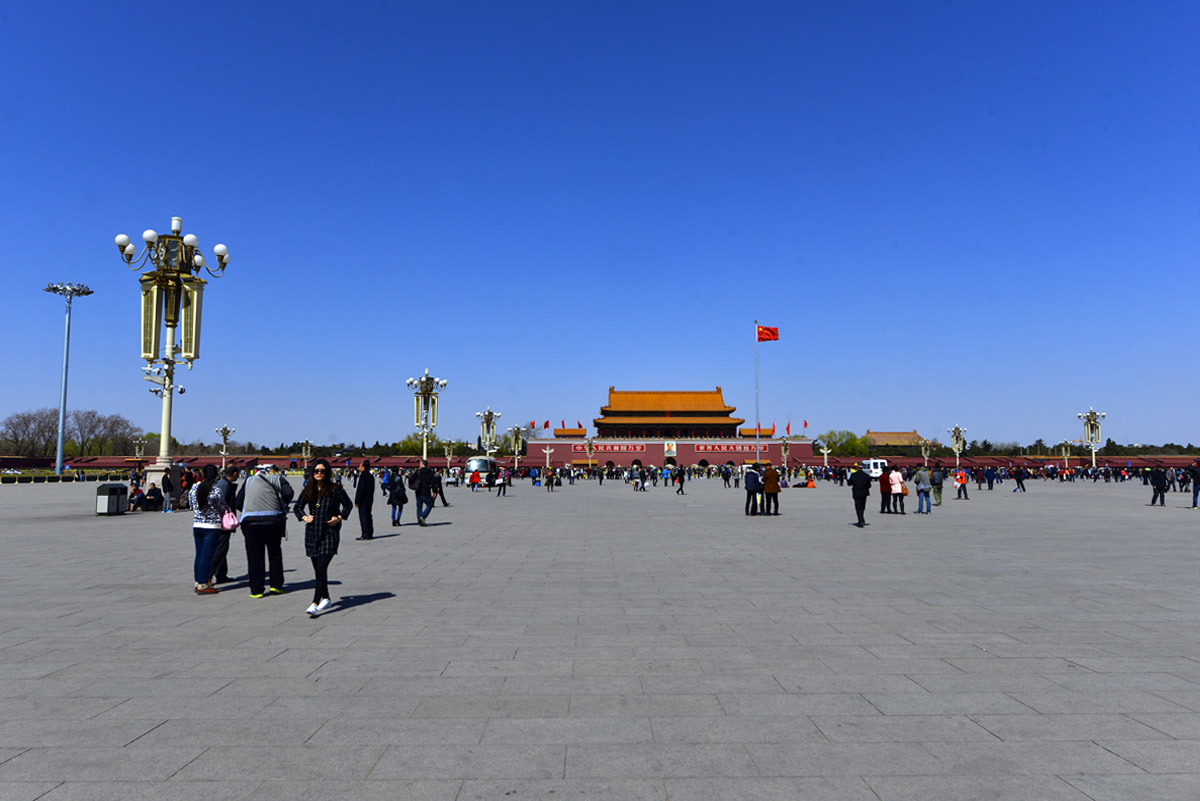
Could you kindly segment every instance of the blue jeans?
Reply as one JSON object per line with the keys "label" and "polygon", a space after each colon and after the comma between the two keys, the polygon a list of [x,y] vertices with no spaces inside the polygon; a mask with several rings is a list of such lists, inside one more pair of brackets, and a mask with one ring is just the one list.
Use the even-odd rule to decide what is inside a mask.
{"label": "blue jeans", "polygon": [[206,585],[211,577],[210,566],[217,541],[222,532],[218,529],[193,528],[196,554],[194,564],[194,580],[197,585]]}
{"label": "blue jeans", "polygon": [[1192,505],[1193,508],[1197,507],[1197,501],[1200,496],[1200,482],[1193,482]]}
{"label": "blue jeans", "polygon": [[927,513],[931,512],[930,493],[930,489],[917,489],[918,503],[918,513]]}
{"label": "blue jeans", "polygon": [[416,495],[416,513],[419,520],[424,520],[432,509],[434,504],[433,496],[429,495]]}
{"label": "blue jeans", "polygon": [[403,509],[403,505],[395,505],[391,506],[392,512],[391,518],[394,523],[399,521],[401,518]]}

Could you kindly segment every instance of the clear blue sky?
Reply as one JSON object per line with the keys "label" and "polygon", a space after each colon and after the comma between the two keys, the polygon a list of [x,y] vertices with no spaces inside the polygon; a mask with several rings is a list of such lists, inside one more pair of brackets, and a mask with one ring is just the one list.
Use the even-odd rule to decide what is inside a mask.
{"label": "clear blue sky", "polygon": [[446,380],[440,434],[475,438],[475,413],[489,405],[509,424],[595,418],[611,384],[620,389],[707,389],[720,384],[741,418],[754,419],[753,320],[780,328],[781,341],[761,346],[761,418],[798,429],[911,430],[942,438],[954,423],[992,441],[1079,438],[1078,410],[1106,410],[1105,434],[1123,442],[1198,441],[1195,315],[1200,251],[1200,6],[1193,2],[636,3],[546,2],[271,4],[9,3],[0,17],[0,152],[4,374],[1,414],[58,404],[63,301],[40,290],[49,281],[87,282],[97,293],[75,304],[69,406],[122,413],[155,432],[160,410],[139,372],[136,277],[119,261],[112,236],[167,229],[176,214],[207,250],[226,242],[232,266],[206,293],[202,356],[176,405],[175,436],[210,440],[223,422],[254,442],[398,440],[412,431],[412,400],[403,380],[427,367]]}

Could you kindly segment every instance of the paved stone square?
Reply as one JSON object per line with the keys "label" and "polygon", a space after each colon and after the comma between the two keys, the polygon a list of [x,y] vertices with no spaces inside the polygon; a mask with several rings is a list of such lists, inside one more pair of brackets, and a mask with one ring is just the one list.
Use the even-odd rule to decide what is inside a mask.
{"label": "paved stone square", "polygon": [[[519,483],[506,498],[450,488],[451,509],[435,508],[430,527],[388,525],[388,507],[376,504],[376,541],[359,543],[353,515],[330,571],[336,604],[316,621],[306,617],[312,575],[295,521],[285,548],[290,595],[254,600],[241,579],[210,598],[192,594],[190,513],[94,517],[95,485],[2,486],[0,504],[8,524],[0,573],[0,801],[87,799],[410,799],[434,801],[589,799],[707,801],[711,799],[1189,801],[1200,799],[1200,512],[1189,511],[1190,495],[1170,494],[1167,509],[1151,508],[1142,484],[1057,485],[1030,481],[1027,494],[971,489],[970,501],[947,500],[929,516],[879,514],[872,496],[868,529],[855,529],[849,491],[832,485],[783,491],[780,517],[745,518],[742,491],[694,480],[683,497],[660,486],[640,494],[612,481],[565,486],[553,494]],[[245,555],[235,534],[230,572],[244,577]]]}

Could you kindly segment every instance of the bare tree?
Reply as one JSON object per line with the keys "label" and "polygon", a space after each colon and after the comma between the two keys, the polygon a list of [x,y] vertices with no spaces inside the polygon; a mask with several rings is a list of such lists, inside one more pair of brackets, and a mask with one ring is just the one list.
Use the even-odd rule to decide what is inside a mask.
{"label": "bare tree", "polygon": [[67,430],[68,434],[74,441],[78,449],[78,454],[84,456],[103,455],[103,444],[102,440],[106,421],[105,417],[95,410],[76,410],[69,413]]}
{"label": "bare tree", "polygon": [[103,417],[103,433],[104,445],[101,455],[128,455],[134,452],[133,440],[142,434],[142,430],[121,414],[112,414]]}
{"label": "bare tree", "polygon": [[21,456],[31,456],[35,455],[37,436],[37,427],[36,412],[28,411],[10,414],[0,425],[0,446],[6,455]]}

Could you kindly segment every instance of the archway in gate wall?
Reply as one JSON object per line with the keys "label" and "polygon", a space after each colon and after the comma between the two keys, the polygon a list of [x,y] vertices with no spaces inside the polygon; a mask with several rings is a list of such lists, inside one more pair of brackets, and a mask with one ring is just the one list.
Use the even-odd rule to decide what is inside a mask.
{"label": "archway in gate wall", "polygon": [[631,467],[639,467],[639,468],[643,466],[641,460],[639,459],[634,459],[631,464]]}
{"label": "archway in gate wall", "polygon": [[709,462],[705,459],[701,459],[698,464],[701,467],[707,468],[709,466]]}
{"label": "archway in gate wall", "polygon": [[677,463],[675,457],[666,457],[664,460],[664,466],[676,466]]}
{"label": "archway in gate wall", "polygon": [[608,460],[605,464],[606,469],[610,470],[615,468],[615,464],[612,460]]}

